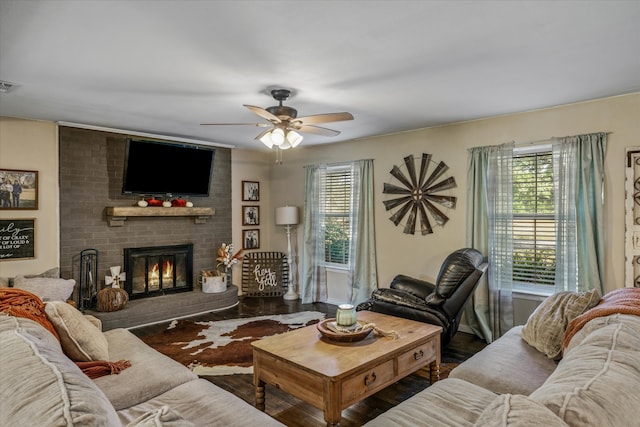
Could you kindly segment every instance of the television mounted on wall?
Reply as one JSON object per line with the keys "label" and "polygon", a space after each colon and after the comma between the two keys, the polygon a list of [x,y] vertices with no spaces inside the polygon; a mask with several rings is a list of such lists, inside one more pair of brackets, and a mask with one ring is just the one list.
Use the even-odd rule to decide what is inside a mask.
{"label": "television mounted on wall", "polygon": [[215,154],[215,149],[191,144],[171,143],[152,141],[128,139],[126,149],[123,179],[123,194],[194,196],[208,196],[213,170]]}

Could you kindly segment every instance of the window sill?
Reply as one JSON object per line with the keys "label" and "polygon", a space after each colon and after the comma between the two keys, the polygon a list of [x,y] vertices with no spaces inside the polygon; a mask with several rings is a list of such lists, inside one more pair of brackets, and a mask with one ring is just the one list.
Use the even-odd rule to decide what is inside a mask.
{"label": "window sill", "polygon": [[516,285],[512,289],[512,295],[519,298],[524,299],[536,300],[540,301],[546,298],[554,293],[554,288],[547,289],[536,286]]}
{"label": "window sill", "polygon": [[349,270],[349,268],[345,266],[346,267],[342,267],[334,265],[325,265],[325,267],[328,272],[341,273],[347,273]]}

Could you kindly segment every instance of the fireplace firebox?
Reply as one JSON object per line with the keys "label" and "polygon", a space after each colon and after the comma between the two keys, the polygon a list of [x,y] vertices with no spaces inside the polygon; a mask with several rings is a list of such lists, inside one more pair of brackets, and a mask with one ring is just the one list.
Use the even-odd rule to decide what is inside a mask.
{"label": "fireplace firebox", "polygon": [[126,275],[125,288],[131,299],[143,298],[193,290],[193,244],[160,246],[137,248],[124,248],[124,263]]}

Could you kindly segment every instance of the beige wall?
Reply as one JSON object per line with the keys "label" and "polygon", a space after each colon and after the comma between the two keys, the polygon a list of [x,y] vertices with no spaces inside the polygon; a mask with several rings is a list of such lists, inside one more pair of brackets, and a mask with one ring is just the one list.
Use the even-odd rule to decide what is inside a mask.
{"label": "beige wall", "polygon": [[[284,152],[284,164],[272,167],[270,200],[273,206],[288,203],[303,207],[304,164],[324,162],[337,162],[367,158],[374,158],[375,214],[379,286],[386,287],[395,274],[401,273],[432,280],[437,273],[443,258],[451,251],[465,245],[466,184],[467,149],[471,147],[494,145],[510,141],[523,142],[593,132],[611,132],[606,155],[605,213],[606,271],[605,291],[624,287],[624,167],[625,147],[640,145],[640,93],[609,98],[530,112],[444,126],[329,145],[304,146],[304,142],[299,148]],[[457,208],[448,212],[451,220],[442,228],[436,228],[434,234],[426,236],[405,234],[388,219],[389,214],[384,210],[382,189],[384,182],[392,182],[389,172],[394,165],[400,165],[404,156],[411,154],[418,155],[424,152],[433,154],[436,160],[442,160],[451,167],[449,174],[455,177],[458,185],[454,192],[458,199]],[[286,250],[286,240],[274,237],[272,250]]]}
{"label": "beige wall", "polygon": [[[242,248],[242,229],[260,229],[260,251],[274,250],[271,243],[271,237],[273,233],[279,231],[275,229],[274,220],[274,206],[270,196],[271,188],[270,181],[271,169],[275,160],[267,153],[249,150],[232,150],[232,241],[234,245],[234,252]],[[259,226],[242,226],[242,205],[256,205],[260,207]],[[242,181],[257,181],[260,185],[260,200],[256,202],[250,202],[242,201]],[[233,269],[233,281],[241,290],[241,268],[238,263]]]}
{"label": "beige wall", "polygon": [[37,210],[0,210],[0,219],[9,219],[36,218],[36,246],[34,259],[12,260],[0,261],[0,276],[13,276],[17,274],[32,274],[39,273],[53,267],[59,266],[59,224],[58,201],[58,146],[57,125],[50,122],[30,121],[0,117],[0,168],[32,170],[38,171],[38,181],[39,193]]}

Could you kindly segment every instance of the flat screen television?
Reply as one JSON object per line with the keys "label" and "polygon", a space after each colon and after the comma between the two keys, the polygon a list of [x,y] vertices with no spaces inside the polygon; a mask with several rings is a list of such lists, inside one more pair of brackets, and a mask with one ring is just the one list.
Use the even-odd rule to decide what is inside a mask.
{"label": "flat screen television", "polygon": [[170,194],[176,196],[208,196],[215,157],[215,149],[193,145],[129,139],[127,143],[123,180],[123,194],[162,195]]}

